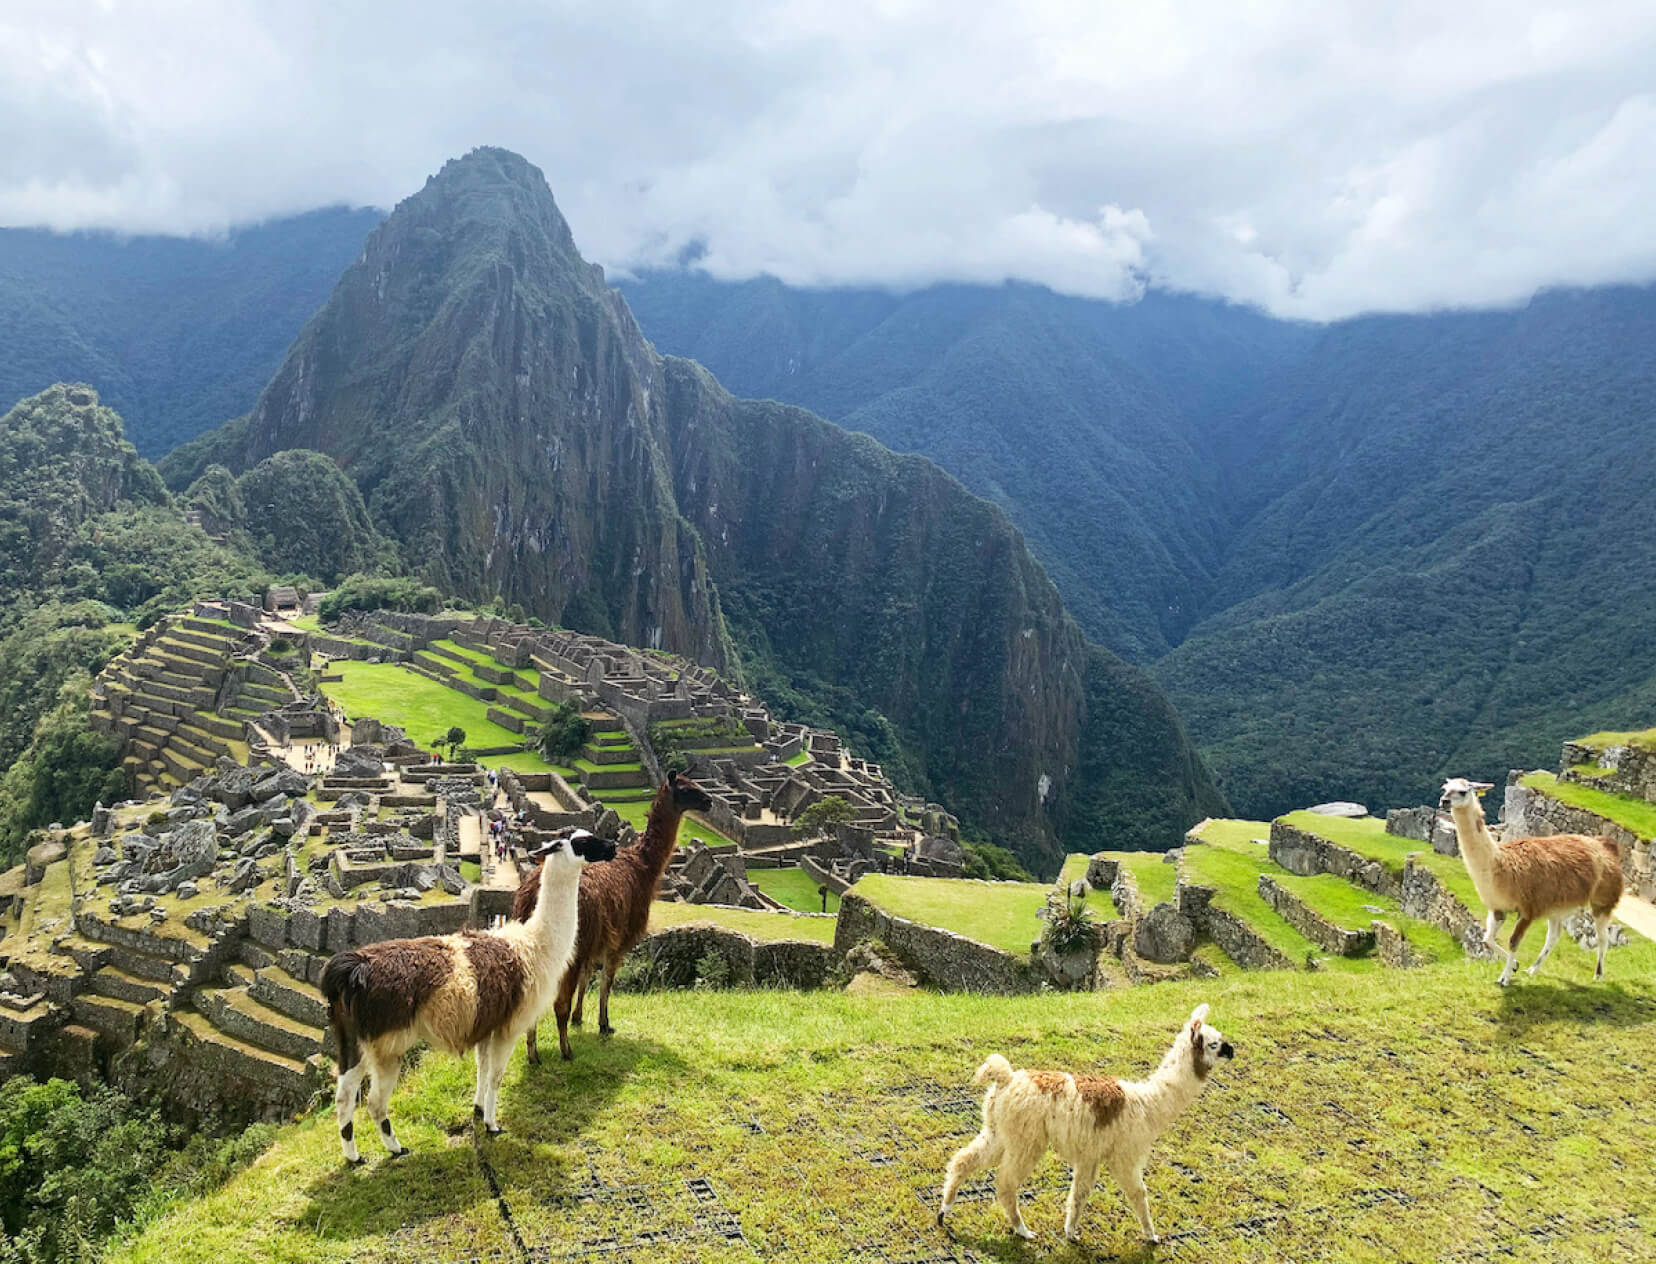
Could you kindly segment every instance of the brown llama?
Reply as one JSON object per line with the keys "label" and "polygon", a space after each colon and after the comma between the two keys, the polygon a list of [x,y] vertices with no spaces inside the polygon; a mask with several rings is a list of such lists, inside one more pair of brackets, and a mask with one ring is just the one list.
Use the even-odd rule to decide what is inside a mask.
{"label": "brown llama", "polygon": [[[608,1014],[608,1002],[615,975],[628,953],[644,937],[651,905],[676,844],[680,820],[686,811],[707,811],[713,804],[708,794],[682,773],[672,772],[662,784],[651,807],[643,835],[634,845],[619,850],[613,860],[587,867],[579,881],[577,937],[573,956],[554,1000],[562,1059],[573,1059],[567,1032],[570,1020],[581,1026],[584,997],[593,971],[601,965],[604,971],[600,994],[599,1031],[606,1036],[613,1033]],[[538,868],[518,887],[511,915],[517,921],[526,921],[536,909],[541,874]],[[527,1031],[526,1054],[529,1063],[540,1063],[535,1027]]]}
{"label": "brown llama", "polygon": [[[1458,778],[1445,782],[1440,806],[1450,809],[1463,859],[1479,896],[1486,907],[1485,944],[1506,959],[1497,983],[1506,987],[1515,971],[1518,946],[1533,921],[1546,918],[1549,923],[1545,944],[1529,972],[1533,977],[1555,947],[1567,916],[1579,908],[1589,909],[1597,930],[1597,959],[1595,978],[1603,978],[1611,915],[1624,891],[1618,846],[1608,838],[1567,834],[1496,841],[1487,825],[1479,798],[1491,785]],[[1509,910],[1519,916],[1505,950],[1495,937],[1502,920]]]}

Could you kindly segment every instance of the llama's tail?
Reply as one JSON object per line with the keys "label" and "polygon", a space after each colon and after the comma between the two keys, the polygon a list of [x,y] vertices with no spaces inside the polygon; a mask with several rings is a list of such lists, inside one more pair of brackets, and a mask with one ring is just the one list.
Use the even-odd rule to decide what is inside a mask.
{"label": "llama's tail", "polygon": [[1004,1087],[1011,1079],[1014,1073],[1009,1061],[1000,1054],[992,1054],[977,1068],[972,1081],[974,1085],[990,1083],[998,1087]]}
{"label": "llama's tail", "polygon": [[361,998],[366,985],[366,961],[356,952],[342,952],[330,959],[324,969],[320,989],[326,1002],[329,1023],[334,1033],[338,1051],[338,1065],[341,1072],[354,1068],[360,1060],[361,1052],[354,1002]]}

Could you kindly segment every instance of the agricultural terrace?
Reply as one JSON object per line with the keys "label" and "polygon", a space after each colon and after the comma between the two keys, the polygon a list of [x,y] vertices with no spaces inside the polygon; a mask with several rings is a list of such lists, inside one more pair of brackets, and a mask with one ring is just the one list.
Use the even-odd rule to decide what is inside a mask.
{"label": "agricultural terrace", "polygon": [[[575,1062],[526,1067],[516,1048],[501,1095],[504,1137],[471,1138],[472,1061],[427,1053],[406,1076],[391,1109],[409,1156],[392,1162],[365,1139],[366,1168],[343,1168],[330,1106],[283,1130],[262,1157],[214,1193],[167,1208],[113,1254],[141,1264],[218,1264],[225,1259],[340,1264],[459,1259],[786,1262],[1126,1260],[1172,1264],[1391,1264],[1395,1261],[1632,1261],[1656,1259],[1656,1185],[1651,1182],[1649,1049],[1656,1032],[1656,990],[1647,971],[1591,985],[1589,959],[1578,951],[1555,956],[1557,975],[1498,990],[1487,963],[1466,962],[1357,976],[1279,971],[1095,993],[1018,997],[695,991],[616,996],[614,1038],[574,1032]],[[942,1167],[979,1123],[972,1069],[996,1050],[1022,1065],[1141,1076],[1153,1069],[1182,1020],[1202,1000],[1238,1053],[1156,1146],[1147,1173],[1153,1213],[1165,1242],[1145,1247],[1123,1199],[1106,1178],[1093,1195],[1075,1247],[1060,1238],[1068,1169],[1048,1155],[1029,1185],[1024,1214],[1040,1239],[1029,1245],[1008,1237],[985,1181],[968,1186],[945,1234],[933,1221]]]}

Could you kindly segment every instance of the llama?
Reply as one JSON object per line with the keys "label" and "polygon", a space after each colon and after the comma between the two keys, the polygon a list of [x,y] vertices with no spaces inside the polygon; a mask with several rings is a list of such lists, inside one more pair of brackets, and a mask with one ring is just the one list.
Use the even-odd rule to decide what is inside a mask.
{"label": "llama", "polygon": [[[662,784],[651,807],[643,837],[607,863],[595,865],[582,874],[579,884],[579,915],[575,953],[554,1002],[562,1059],[573,1059],[567,1032],[573,1008],[573,1023],[581,1026],[585,992],[593,970],[601,964],[604,970],[600,996],[599,1033],[612,1035],[607,1006],[615,975],[625,957],[642,937],[647,925],[650,906],[675,847],[680,820],[687,810],[706,811],[712,807],[711,797],[686,775],[673,771]],[[514,898],[512,919],[527,920],[537,906],[540,877],[537,870],[524,880]],[[530,1027],[526,1040],[526,1058],[532,1065],[540,1062],[535,1027]]]}
{"label": "llama", "polygon": [[339,1050],[336,1108],[344,1158],[352,1165],[362,1162],[353,1137],[357,1093],[365,1073],[372,1077],[366,1103],[393,1158],[408,1152],[395,1137],[387,1109],[400,1074],[402,1054],[422,1040],[453,1054],[476,1050],[477,1070],[474,1116],[491,1136],[503,1131],[496,1119],[498,1092],[516,1036],[533,1028],[568,968],[575,941],[579,876],[586,864],[612,859],[615,845],[582,830],[571,838],[551,841],[537,849],[549,894],[531,919],[492,930],[380,942],[337,954],[325,965],[321,986]]}
{"label": "llama", "polygon": [[997,1166],[996,1197],[1013,1233],[1028,1240],[1036,1235],[1024,1224],[1018,1204],[1019,1189],[1049,1147],[1074,1168],[1065,1219],[1065,1237],[1077,1241],[1081,1214],[1102,1163],[1123,1190],[1149,1242],[1159,1241],[1151,1220],[1143,1172],[1151,1145],[1200,1094],[1217,1061],[1234,1057],[1233,1047],[1205,1021],[1210,1007],[1202,1003],[1178,1033],[1157,1071],[1145,1082],[1126,1082],[1106,1077],[1037,1070],[1014,1070],[1001,1054],[990,1055],[975,1072],[973,1084],[991,1083],[984,1100],[982,1130],[949,1162],[936,1221],[941,1225],[963,1181],[978,1169]]}
{"label": "llama", "polygon": [[[1455,778],[1444,783],[1441,805],[1450,810],[1463,860],[1487,912],[1484,939],[1489,948],[1505,955],[1505,965],[1497,983],[1508,986],[1515,969],[1519,944],[1534,920],[1546,917],[1548,930],[1544,946],[1529,971],[1533,977],[1554,948],[1568,915],[1581,907],[1590,910],[1597,929],[1597,959],[1595,978],[1603,978],[1611,914],[1622,896],[1623,878],[1617,844],[1605,838],[1566,834],[1497,841],[1487,826],[1480,797],[1492,785]],[[1506,949],[1502,949],[1495,934],[1508,911],[1519,914]]]}

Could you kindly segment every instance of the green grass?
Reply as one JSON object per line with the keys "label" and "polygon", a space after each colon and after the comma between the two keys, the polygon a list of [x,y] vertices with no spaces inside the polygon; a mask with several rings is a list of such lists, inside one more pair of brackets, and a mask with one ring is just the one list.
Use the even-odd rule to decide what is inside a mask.
{"label": "green grass", "polygon": [[1647,748],[1656,747],[1656,728],[1639,731],[1606,731],[1575,739],[1573,744],[1599,749],[1614,746],[1637,746]]}
{"label": "green grass", "polygon": [[507,768],[519,772],[547,772],[553,767],[535,751],[520,751],[507,754],[484,757],[482,762],[488,767],[496,769]]}
{"label": "green grass", "polygon": [[[404,1077],[390,1110],[409,1157],[388,1162],[363,1114],[357,1129],[368,1166],[349,1171],[341,1163],[330,1104],[282,1131],[261,1157],[219,1189],[173,1206],[113,1252],[114,1259],[159,1264],[378,1262],[495,1253],[506,1259],[575,1256],[607,1239],[608,1257],[646,1264],[700,1260],[814,1264],[969,1252],[997,1264],[1108,1259],[1165,1264],[1368,1264],[1453,1258],[1522,1261],[1651,1260],[1656,1227],[1648,1101],[1638,1078],[1656,1032],[1656,989],[1646,977],[1588,985],[1578,952],[1561,978],[1500,990],[1468,963],[1364,976],[1255,974],[1090,994],[1016,997],[707,991],[615,996],[613,1038],[575,1030],[575,1061],[528,1068],[515,1048],[500,1097],[504,1136],[474,1143],[469,1135],[472,1061],[429,1053]],[[1165,1242],[1149,1249],[1107,1175],[1089,1202],[1077,1247],[1060,1238],[1067,1170],[1050,1156],[1035,1171],[1024,1213],[1039,1241],[1013,1240],[987,1197],[963,1197],[951,1218],[952,1241],[933,1224],[936,1190],[947,1158],[977,1129],[971,1071],[991,1051],[1020,1064],[1143,1077],[1154,1067],[1182,1019],[1201,1000],[1238,1052],[1153,1149],[1147,1172],[1151,1209]],[[702,1215],[685,1182],[702,1177],[743,1240],[694,1237]],[[618,1195],[648,1200],[644,1216]]]}
{"label": "green grass", "polygon": [[787,766],[794,767],[801,766],[809,762],[812,758],[809,752],[804,750],[782,762]]}
{"label": "green grass", "polygon": [[1383,821],[1373,818],[1342,818],[1301,811],[1279,818],[1296,828],[1335,843],[1368,858],[1377,860],[1395,874],[1401,875],[1407,855],[1417,854],[1419,863],[1433,872],[1451,893],[1457,896],[1475,916],[1480,914],[1483,906],[1460,858],[1437,855],[1427,843],[1386,834]]}
{"label": "green grass", "polygon": [[598,763],[578,756],[573,762],[575,768],[590,772],[625,772],[642,770],[643,766],[640,761],[631,761],[612,763]]}
{"label": "green grass", "polygon": [[301,631],[314,632],[321,631],[321,625],[319,616],[314,614],[290,617],[287,622]]}
{"label": "green grass", "polygon": [[1555,775],[1545,772],[1534,772],[1523,777],[1520,784],[1539,791],[1570,806],[1594,813],[1616,823],[1643,839],[1656,839],[1656,805],[1642,799],[1559,780]]}
{"label": "green grass", "polygon": [[869,873],[851,889],[891,915],[945,929],[1027,959],[1031,942],[1039,937],[1042,924],[1037,915],[1052,888],[1047,884],[910,877]]}
{"label": "green grass", "polygon": [[480,884],[482,880],[482,872],[481,865],[476,862],[461,860],[458,864],[458,869],[462,878],[473,884]]}
{"label": "green grass", "polygon": [[1262,939],[1298,967],[1310,956],[1328,959],[1330,967],[1340,972],[1377,969],[1377,962],[1359,959],[1329,958],[1326,952],[1281,919],[1258,894],[1258,874],[1274,870],[1273,877],[1283,872],[1266,859],[1263,848],[1256,848],[1257,855],[1205,842],[1187,845],[1182,865],[1190,881],[1216,889],[1213,905],[1243,918]]}
{"label": "green grass", "polygon": [[737,931],[759,941],[806,940],[828,944],[834,940],[835,919],[819,917],[813,918],[775,911],[657,901],[652,904],[649,925],[651,932],[672,926],[699,924],[713,924]]}
{"label": "green grass", "polygon": [[767,895],[788,907],[801,911],[837,913],[840,901],[838,895],[829,890],[826,911],[822,906],[822,899],[818,892],[819,884],[802,869],[796,866],[782,868],[749,869],[748,876],[752,884]]}
{"label": "green grass", "polygon": [[412,740],[423,745],[455,724],[466,730],[466,745],[489,746],[521,743],[523,737],[485,718],[488,705],[397,664],[374,664],[341,660],[332,666],[342,679],[322,685],[323,691],[342,705],[350,717],[367,716],[404,728]]}
{"label": "green grass", "polygon": [[1437,926],[1405,915],[1397,901],[1359,888],[1333,875],[1297,876],[1273,866],[1268,872],[1278,884],[1338,926],[1348,930],[1367,930],[1375,919],[1385,920],[1398,930],[1412,947],[1438,961],[1452,961],[1464,955],[1464,950],[1455,938]]}

